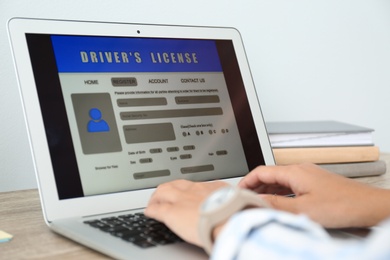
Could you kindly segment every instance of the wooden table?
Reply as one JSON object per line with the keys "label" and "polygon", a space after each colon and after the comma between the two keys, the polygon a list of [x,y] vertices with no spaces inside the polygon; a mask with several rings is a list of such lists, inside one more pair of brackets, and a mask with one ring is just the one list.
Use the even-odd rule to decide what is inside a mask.
{"label": "wooden table", "polygon": [[[0,259],[95,259],[109,259],[109,258],[97,252],[78,244],[51,231],[44,222],[39,199],[38,190],[29,190],[0,193],[0,229],[15,236],[10,242],[4,243],[0,243]],[[380,159],[386,161],[387,167],[387,171],[384,175],[372,177],[356,178],[356,180],[376,186],[384,188],[390,189],[390,154],[383,154]]]}
{"label": "wooden table", "polygon": [[10,242],[0,243],[0,259],[92,259],[109,259],[109,258],[95,251],[74,242],[51,231],[45,223],[43,217],[38,192],[35,188],[34,190],[29,190],[0,193],[0,229],[14,236]]}

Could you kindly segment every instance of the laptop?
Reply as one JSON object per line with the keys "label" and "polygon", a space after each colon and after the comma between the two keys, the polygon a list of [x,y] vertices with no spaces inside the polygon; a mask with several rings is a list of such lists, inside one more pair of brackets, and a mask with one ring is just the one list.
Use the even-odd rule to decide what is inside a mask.
{"label": "laptop", "polygon": [[115,232],[114,222],[127,229],[131,219],[141,218],[150,196],[159,184],[177,179],[200,181],[223,180],[233,185],[257,165],[274,165],[274,160],[240,34],[235,28],[223,28],[49,20],[14,18],[9,21],[8,29],[15,65],[45,221],[53,231],[116,259],[165,259],[197,259],[208,258],[203,250],[188,244],[171,234],[166,236],[164,226],[150,219],[142,220],[163,228],[159,235],[166,239],[159,243],[150,238],[144,243],[136,243],[128,231]]}

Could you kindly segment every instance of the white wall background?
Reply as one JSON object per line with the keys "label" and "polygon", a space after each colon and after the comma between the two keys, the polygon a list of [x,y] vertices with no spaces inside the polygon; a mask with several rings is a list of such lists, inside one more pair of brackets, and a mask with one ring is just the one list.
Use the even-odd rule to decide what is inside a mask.
{"label": "white wall background", "polygon": [[232,0],[183,0],[179,1],[171,0],[55,0],[0,0],[0,187],[0,191],[35,188],[36,184],[33,169],[16,81],[6,28],[7,21],[13,17],[27,17],[42,18],[167,24],[228,26],[237,27],[241,32],[266,121],[333,119],[375,128],[375,141],[382,151],[390,152],[390,37],[390,1],[384,0]]}

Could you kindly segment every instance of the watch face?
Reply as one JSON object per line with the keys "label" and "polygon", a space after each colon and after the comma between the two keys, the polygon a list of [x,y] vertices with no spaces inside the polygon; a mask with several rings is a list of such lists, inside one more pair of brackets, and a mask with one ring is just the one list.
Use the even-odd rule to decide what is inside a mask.
{"label": "watch face", "polygon": [[214,209],[226,202],[227,202],[232,198],[235,193],[235,188],[230,186],[228,186],[218,190],[211,194],[211,196],[202,204],[201,209],[202,211],[206,212]]}

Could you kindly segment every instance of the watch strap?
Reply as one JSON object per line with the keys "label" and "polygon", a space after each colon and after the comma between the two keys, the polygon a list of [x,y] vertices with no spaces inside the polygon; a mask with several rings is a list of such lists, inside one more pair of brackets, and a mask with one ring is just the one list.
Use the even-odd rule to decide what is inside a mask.
{"label": "watch strap", "polygon": [[203,244],[203,247],[208,254],[210,254],[212,250],[213,244],[212,233],[216,225],[225,221],[229,219],[233,215],[237,212],[247,207],[253,206],[254,207],[269,207],[269,205],[264,201],[255,193],[251,191],[238,188],[239,187],[231,187],[236,190],[231,199],[223,204],[219,207],[217,209],[206,212],[201,212],[199,222],[199,235],[201,240]]}

